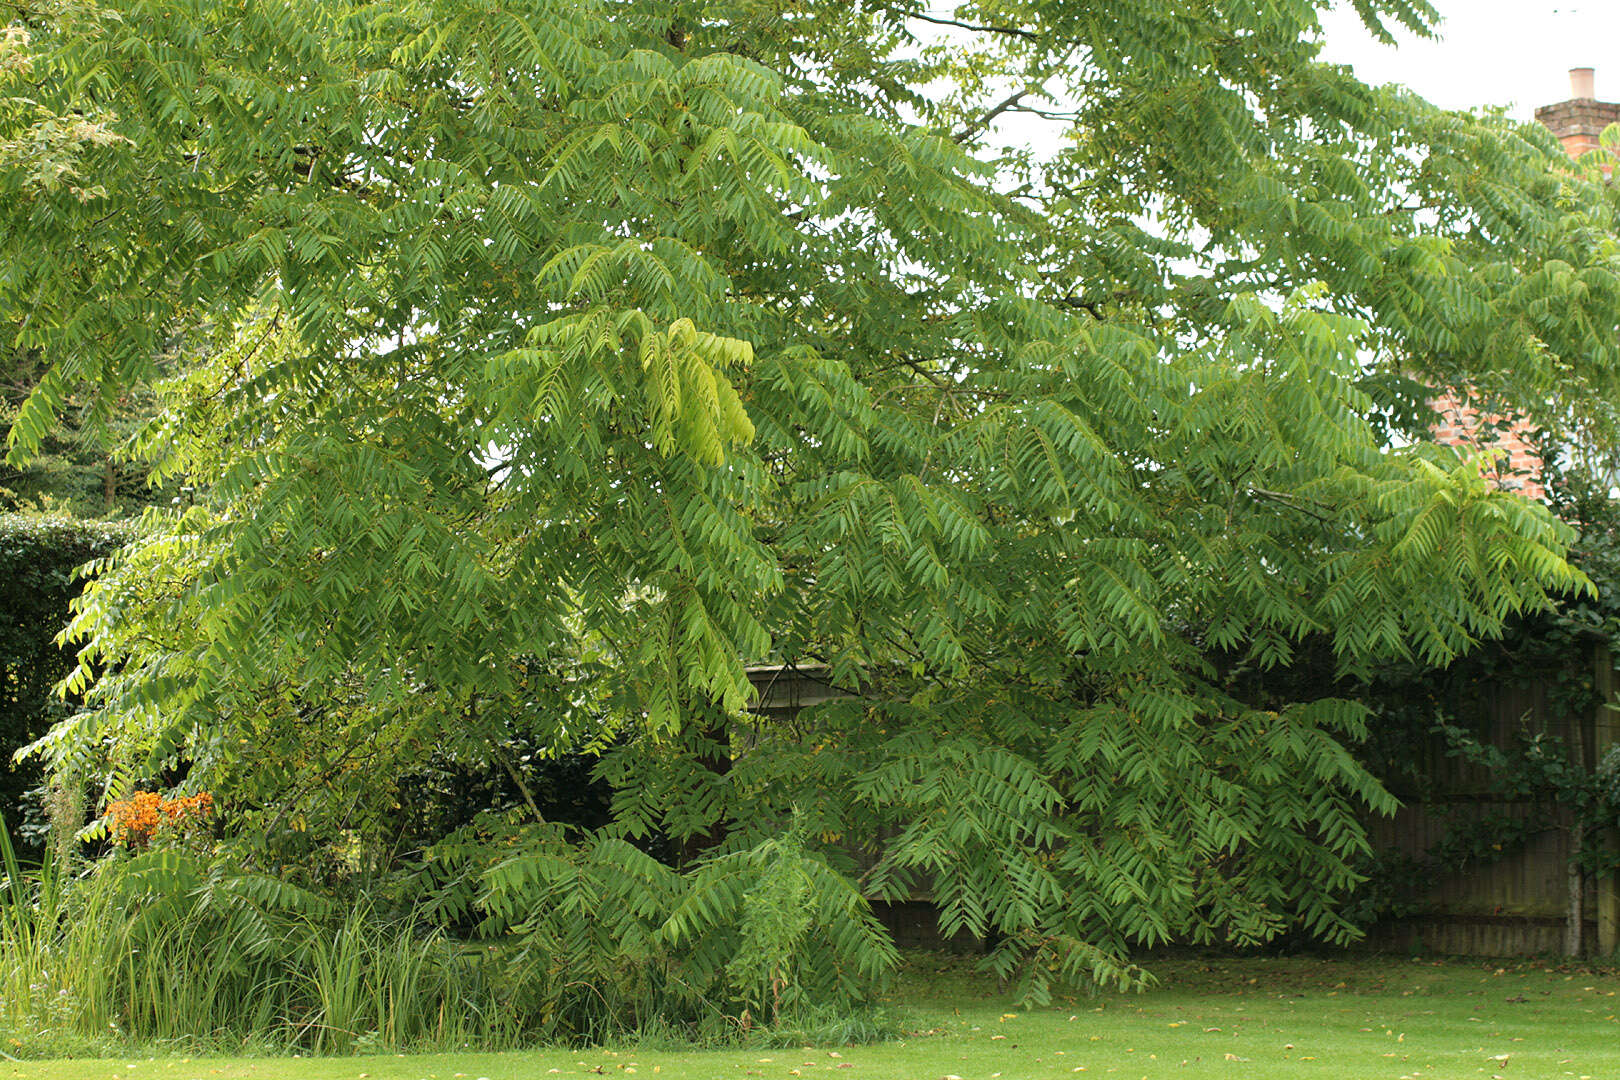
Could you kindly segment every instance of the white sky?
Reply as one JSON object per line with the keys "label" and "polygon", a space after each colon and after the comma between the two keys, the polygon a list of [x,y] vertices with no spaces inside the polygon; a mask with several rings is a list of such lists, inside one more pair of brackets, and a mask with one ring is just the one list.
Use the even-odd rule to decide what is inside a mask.
{"label": "white sky", "polygon": [[1399,48],[1389,48],[1372,39],[1346,4],[1324,18],[1326,37],[1323,59],[1352,65],[1363,81],[1379,84],[1398,81],[1439,106],[1458,109],[1490,105],[1508,105],[1513,116],[1531,120],[1535,107],[1569,99],[1568,68],[1584,66],[1596,68],[1596,95],[1600,100],[1620,101],[1620,0],[1431,0],[1444,18],[1439,40],[1427,40],[1402,32]]}

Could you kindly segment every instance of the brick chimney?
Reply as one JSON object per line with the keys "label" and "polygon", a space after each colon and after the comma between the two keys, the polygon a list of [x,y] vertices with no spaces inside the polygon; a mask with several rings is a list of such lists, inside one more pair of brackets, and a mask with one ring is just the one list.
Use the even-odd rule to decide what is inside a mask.
{"label": "brick chimney", "polygon": [[1535,109],[1535,119],[1550,129],[1573,159],[1598,146],[1600,133],[1610,124],[1620,122],[1620,103],[1596,100],[1594,69],[1582,67],[1570,69],[1571,99]]}

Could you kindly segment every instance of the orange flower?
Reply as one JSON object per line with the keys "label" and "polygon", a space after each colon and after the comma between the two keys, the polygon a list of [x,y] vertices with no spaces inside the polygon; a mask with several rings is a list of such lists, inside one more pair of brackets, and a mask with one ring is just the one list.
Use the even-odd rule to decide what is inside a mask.
{"label": "orange flower", "polygon": [[178,796],[169,800],[155,792],[139,792],[127,799],[109,803],[107,813],[115,842],[134,849],[146,848],[161,828],[183,833],[191,823],[203,821],[213,813],[213,800],[211,794],[205,791],[191,796]]}

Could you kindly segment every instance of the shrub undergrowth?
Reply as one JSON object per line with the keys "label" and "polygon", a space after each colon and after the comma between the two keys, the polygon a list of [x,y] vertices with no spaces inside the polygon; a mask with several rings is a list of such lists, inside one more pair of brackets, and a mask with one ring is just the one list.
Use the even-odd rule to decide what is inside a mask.
{"label": "shrub undergrowth", "polygon": [[647,1041],[673,1045],[870,1040],[892,1032],[870,996],[893,968],[896,953],[860,896],[794,884],[830,876],[825,864],[805,850],[796,832],[679,872],[613,838],[497,818],[440,843],[403,885],[414,900],[403,906],[361,889],[339,899],[246,868],[226,855],[155,846],[75,867],[48,855],[39,867],[24,869],[0,830],[0,1037],[13,1057],[62,1056],[150,1047],[334,1054],[372,1051],[491,1050],[546,1043]]}

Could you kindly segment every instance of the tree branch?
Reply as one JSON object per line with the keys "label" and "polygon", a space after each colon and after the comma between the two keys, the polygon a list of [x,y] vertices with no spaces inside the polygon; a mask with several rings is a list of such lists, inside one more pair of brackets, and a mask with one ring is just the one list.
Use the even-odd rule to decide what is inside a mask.
{"label": "tree branch", "polygon": [[900,8],[893,5],[882,5],[891,12],[906,18],[912,18],[938,25],[947,26],[982,33],[993,33],[1022,38],[1028,40],[1037,40],[1038,36],[1035,32],[1016,26],[989,24],[974,24]]}
{"label": "tree branch", "polygon": [[1289,493],[1270,490],[1251,484],[1248,489],[1252,496],[1278,503],[1289,508],[1306,514],[1324,523],[1331,523],[1335,520],[1327,514],[1313,508],[1313,506],[1328,510],[1332,509],[1332,504]]}
{"label": "tree branch", "polygon": [[996,117],[1016,106],[1022,99],[1037,90],[1037,86],[1027,86],[1004,99],[976,121],[952,137],[954,142],[961,143],[987,128]]}

